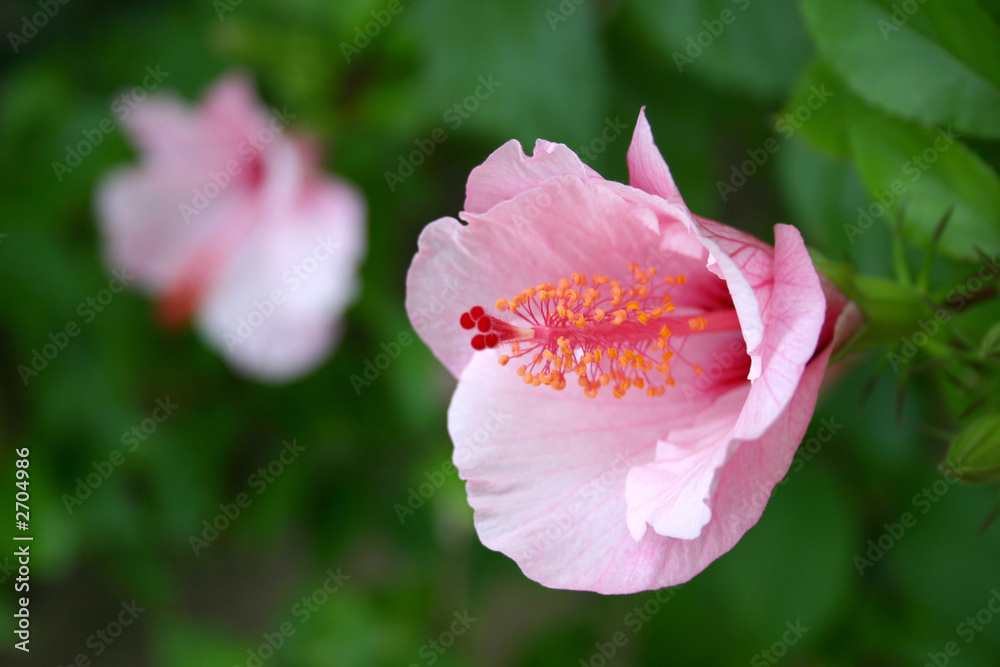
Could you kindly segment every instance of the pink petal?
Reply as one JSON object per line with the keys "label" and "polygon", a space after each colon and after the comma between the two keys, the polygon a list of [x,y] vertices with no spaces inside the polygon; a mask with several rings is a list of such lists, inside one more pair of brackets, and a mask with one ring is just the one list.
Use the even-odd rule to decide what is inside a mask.
{"label": "pink petal", "polygon": [[759,440],[742,443],[719,473],[711,503],[711,519],[696,540],[668,538],[649,531],[637,542],[624,522],[626,466],[648,463],[661,429],[690,425],[690,415],[677,415],[672,408],[638,396],[604,404],[563,392],[548,400],[496,365],[487,353],[475,357],[464,372],[449,410],[449,431],[456,445],[455,462],[467,484],[470,503],[475,510],[476,529],[484,544],[513,558],[529,577],[548,587],[616,594],[672,586],[690,579],[731,548],[760,517],[774,485],[783,477],[806,430],[829,354],[826,349],[810,364],[789,407]]}
{"label": "pink petal", "polygon": [[209,90],[201,106],[192,109],[169,93],[157,93],[130,110],[123,120],[125,130],[141,152],[143,163],[170,171],[186,171],[193,178],[207,183],[213,171],[224,170],[228,161],[235,160],[244,165],[258,150],[262,131],[271,131],[267,126],[270,119],[260,108],[251,82],[245,77],[237,75],[222,79]]}
{"label": "pink petal", "polygon": [[709,409],[701,413],[695,426],[682,429],[672,428],[666,439],[658,443],[655,461],[630,469],[626,483],[627,519],[631,536],[637,540],[642,539],[648,522],[659,535],[689,540],[697,538],[711,518],[709,502],[715,484],[716,472],[726,461],[736,445],[730,436],[746,398],[749,387],[744,383],[716,400]]}
{"label": "pink petal", "polygon": [[493,206],[486,215],[462,214],[469,223],[466,227],[448,217],[430,224],[421,235],[418,249],[407,278],[407,309],[415,330],[456,378],[473,354],[468,333],[458,325],[461,314],[477,304],[491,311],[498,298],[512,298],[528,287],[569,276],[573,272],[605,274],[618,277],[630,275],[629,263],[660,264],[667,270],[687,273],[688,282],[676,294],[677,303],[728,304],[724,284],[702,268],[703,262],[660,253],[658,236],[633,215],[631,205],[600,184],[573,176],[551,177],[540,186]]}
{"label": "pink petal", "polygon": [[483,213],[496,205],[528,190],[555,176],[572,175],[585,179],[593,178],[600,179],[599,175],[584,163],[565,145],[540,140],[536,142],[533,156],[529,158],[524,153],[518,140],[511,140],[492,153],[485,162],[472,170],[467,183],[467,194],[464,210],[473,213]]}
{"label": "pink petal", "polygon": [[243,198],[237,187],[221,192],[211,205],[200,211],[193,207],[194,191],[205,184],[188,172],[169,172],[134,168],[115,171],[100,183],[96,197],[96,217],[105,241],[105,255],[110,266],[126,268],[137,276],[136,285],[155,295],[163,294],[175,284],[210,240],[217,237],[233,218],[253,213],[242,208]]}
{"label": "pink petal", "polygon": [[749,397],[734,431],[734,437],[741,439],[759,438],[784,409],[795,393],[804,368],[814,355],[826,315],[826,299],[817,274],[798,230],[788,225],[776,225],[772,282],[769,286],[761,281],[768,272],[761,270],[751,273],[752,261],[743,264],[756,293],[763,313],[764,335],[757,352],[761,360],[761,375],[754,380]]}
{"label": "pink petal", "polygon": [[328,180],[299,190],[299,197],[285,209],[265,209],[260,223],[240,246],[206,296],[198,314],[197,325],[208,341],[242,373],[273,382],[289,381],[309,371],[324,360],[339,336],[339,318],[358,290],[356,270],[364,251],[365,204],[359,193],[344,183]]}
{"label": "pink petal", "polygon": [[627,156],[631,185],[649,194],[658,196],[673,205],[687,209],[668,167],[654,141],[651,128],[645,115],[645,106],[640,111]]}
{"label": "pink petal", "polygon": [[469,502],[476,511],[475,524],[483,544],[512,556],[528,575],[546,585],[569,588],[589,588],[594,581],[631,580],[632,555],[642,550],[629,534],[625,522],[625,478],[632,464],[652,460],[657,440],[664,436],[667,424],[691,422],[693,412],[681,402],[661,401],[633,394],[616,400],[610,394],[587,400],[583,392],[526,386],[511,369],[499,366],[493,353],[476,354],[463,373],[449,410],[449,431],[455,445],[454,460],[467,484]]}

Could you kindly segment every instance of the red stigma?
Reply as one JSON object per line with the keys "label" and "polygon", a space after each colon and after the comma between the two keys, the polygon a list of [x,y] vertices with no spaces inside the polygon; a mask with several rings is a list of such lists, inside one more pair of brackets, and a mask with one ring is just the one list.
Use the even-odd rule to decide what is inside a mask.
{"label": "red stigma", "polygon": [[503,341],[512,340],[523,334],[524,331],[492,316],[487,315],[484,308],[480,306],[475,306],[460,316],[460,325],[467,330],[477,329],[480,333],[473,337],[471,341],[472,347],[478,351],[489,348],[495,348]]}

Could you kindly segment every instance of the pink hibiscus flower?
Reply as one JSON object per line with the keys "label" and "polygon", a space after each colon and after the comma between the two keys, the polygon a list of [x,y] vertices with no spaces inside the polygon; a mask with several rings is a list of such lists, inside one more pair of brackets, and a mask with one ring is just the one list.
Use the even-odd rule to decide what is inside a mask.
{"label": "pink hibiscus flower", "polygon": [[97,215],[109,265],[135,275],[135,285],[158,299],[160,320],[173,327],[192,319],[207,342],[241,373],[269,381],[286,381],[308,372],[324,360],[339,336],[340,317],[357,292],[357,268],[365,252],[365,204],[359,193],[345,182],[320,173],[317,151],[311,144],[286,132],[290,113],[262,108],[249,81],[240,76],[229,76],[216,83],[194,111],[167,95],[150,97],[123,119],[124,128],[140,152],[140,164],[108,175],[97,192]]}
{"label": "pink hibiscus flower", "polygon": [[[551,587],[621,594],[686,582],[727,550],[759,519],[773,486],[785,475],[809,422],[846,300],[820,280],[796,229],[777,224],[774,248],[729,226],[694,216],[683,202],[641,111],[628,155],[631,186],[605,181],[564,145],[539,140],[530,159],[515,140],[505,144],[470,174],[462,221],[443,217],[424,229],[407,279],[407,309],[418,333],[459,382],[448,411],[448,426],[481,541],[513,558],[530,578]],[[442,303],[450,289],[461,297]]]}

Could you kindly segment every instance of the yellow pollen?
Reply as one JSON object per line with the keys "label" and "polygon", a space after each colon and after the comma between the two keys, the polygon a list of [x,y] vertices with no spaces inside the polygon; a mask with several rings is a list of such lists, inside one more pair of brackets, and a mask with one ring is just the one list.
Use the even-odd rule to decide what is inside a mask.
{"label": "yellow pollen", "polygon": [[[622,398],[632,386],[649,396],[659,396],[676,383],[671,376],[669,341],[672,333],[666,325],[641,329],[630,321],[646,327],[652,321],[676,310],[669,290],[687,281],[684,274],[658,276],[656,267],[644,267],[632,262],[622,283],[606,275],[593,274],[590,280],[582,273],[574,272],[551,283],[542,282],[523,290],[511,299],[497,299],[495,309],[525,321],[524,325],[491,325],[510,352],[496,357],[504,367],[512,360],[524,356],[526,364],[515,369],[525,384],[532,386],[546,385],[560,391],[567,387],[567,374],[577,374],[577,383],[588,397],[596,397],[601,386],[608,386],[615,397]],[[709,324],[704,316],[669,318],[670,326],[677,328],[675,322],[686,323],[690,331],[702,331]],[[685,358],[683,363],[699,375],[704,372]]]}
{"label": "yellow pollen", "polygon": [[704,317],[691,318],[688,323],[691,330],[695,331],[699,331],[704,330],[707,326],[707,322]]}

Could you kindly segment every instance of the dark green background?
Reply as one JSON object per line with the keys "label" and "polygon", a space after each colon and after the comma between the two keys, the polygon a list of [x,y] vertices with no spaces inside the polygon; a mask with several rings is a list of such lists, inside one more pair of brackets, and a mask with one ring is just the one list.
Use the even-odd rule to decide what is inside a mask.
{"label": "dark green background", "polygon": [[[512,561],[478,543],[461,481],[454,474],[404,523],[393,508],[451,459],[444,415],[454,382],[418,339],[358,395],[348,379],[410,327],[403,307],[405,275],[423,225],[461,210],[467,173],[505,140],[517,137],[529,150],[537,137],[562,142],[581,153],[611,121],[629,127],[589,163],[609,179],[627,181],[625,155],[639,107],[645,104],[655,137],[693,211],[769,238],[775,221],[797,224],[810,246],[876,274],[890,274],[891,214],[850,244],[843,228],[892,178],[901,161],[963,108],[962,146],[911,186],[907,237],[919,244],[947,206],[958,203],[964,227],[944,245],[948,256],[967,259],[976,244],[991,252],[1000,222],[996,112],[995,3],[955,2],[953,15],[929,2],[885,41],[869,21],[891,15],[892,3],[765,0],[581,2],[402,0],[402,10],[348,64],[342,47],[387,1],[246,0],[221,14],[212,1],[121,3],[70,0],[15,54],[7,36],[40,7],[34,2],[6,2],[0,10],[0,370],[0,497],[5,525],[13,525],[14,448],[31,448],[31,657],[13,651],[13,576],[0,571],[0,662],[65,666],[83,652],[98,666],[231,667],[288,621],[296,632],[265,664],[309,667],[431,664],[420,648],[466,610],[477,620],[436,665],[578,665],[621,630],[628,640],[608,665],[770,664],[759,656],[797,622],[809,629],[779,661],[787,665],[919,665],[954,640],[962,651],[950,664],[994,666],[1000,653],[1000,617],[965,644],[956,627],[984,607],[1000,582],[1000,530],[976,534],[996,499],[994,489],[951,485],[927,506],[913,498],[939,479],[945,444],[927,429],[954,430],[951,405],[926,375],[913,378],[897,419],[895,375],[886,372],[863,407],[858,404],[878,357],[855,358],[824,391],[810,437],[824,417],[844,426],[812,455],[805,450],[759,522],[736,547],[670,598],[637,633],[629,615],[654,593],[614,597],[546,589],[525,578]],[[370,204],[369,247],[360,298],[347,315],[346,336],[328,363],[299,382],[271,388],[237,378],[191,331],[173,335],[155,326],[153,302],[131,291],[121,294],[89,324],[75,310],[109,282],[92,213],[95,182],[109,168],[135,159],[118,128],[60,182],[51,165],[108,117],[113,96],[140,83],[148,65],[170,73],[162,86],[195,101],[212,80],[235,66],[253,75],[266,102],[297,114],[296,129],[311,131],[327,149],[326,167],[361,186]],[[61,499],[167,396],[180,407],[71,515]],[[254,501],[215,542],[195,557],[188,538],[243,491]],[[70,321],[81,323],[81,334],[25,386],[16,369]],[[799,131],[779,132],[781,115],[797,110],[815,81],[841,87]],[[410,177],[390,191],[384,175],[438,127],[448,136]],[[246,481],[292,438],[307,450],[258,496]],[[907,511],[917,522],[861,577],[853,560]],[[146,611],[98,658],[86,641],[133,600]],[[724,202],[716,185],[769,140],[780,147]],[[338,568],[351,578],[304,623],[292,610]],[[491,74],[502,85],[456,128],[443,115]],[[953,102],[930,84],[959,77],[987,81],[980,96]],[[974,266],[940,260],[935,283],[946,289]],[[701,32],[712,42],[679,72],[675,60]],[[705,32],[726,8],[736,17],[717,37]],[[930,90],[947,103],[922,105],[912,89]],[[13,542],[0,541],[0,563],[12,563]],[[873,82],[865,62],[876,63],[885,77]]]}

